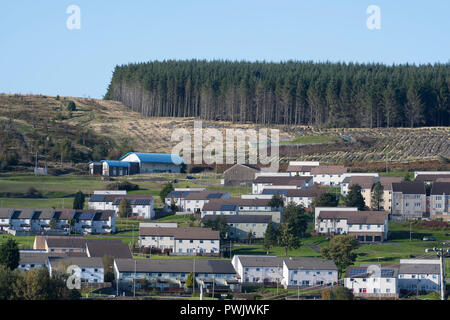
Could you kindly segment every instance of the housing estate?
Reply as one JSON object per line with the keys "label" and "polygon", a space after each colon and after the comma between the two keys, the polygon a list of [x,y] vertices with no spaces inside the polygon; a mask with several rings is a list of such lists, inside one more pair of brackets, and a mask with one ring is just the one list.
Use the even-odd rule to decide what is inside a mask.
{"label": "housing estate", "polygon": [[95,194],[90,197],[88,204],[89,209],[96,210],[113,210],[118,216],[120,203],[124,199],[129,204],[132,211],[132,216],[142,217],[146,219],[153,219],[155,215],[154,208],[154,198],[150,195],[131,195],[127,194],[123,195],[107,194]]}

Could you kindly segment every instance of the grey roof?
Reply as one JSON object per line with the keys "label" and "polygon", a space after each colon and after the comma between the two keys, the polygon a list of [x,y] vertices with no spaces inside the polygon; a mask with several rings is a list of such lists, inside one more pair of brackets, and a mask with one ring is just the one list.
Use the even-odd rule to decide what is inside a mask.
{"label": "grey roof", "polygon": [[151,272],[166,273],[188,273],[193,272],[195,262],[195,272],[198,273],[232,274],[236,273],[230,260],[205,260],[183,259],[170,259],[156,260],[139,259],[135,260],[131,259],[115,259],[115,264],[117,265],[119,272],[135,272],[135,261],[136,263],[136,272],[143,272],[147,273]]}
{"label": "grey roof", "polygon": [[6,208],[0,208],[0,219],[8,219],[10,218],[12,209]]}
{"label": "grey roof", "polygon": [[370,224],[379,225],[384,224],[388,216],[388,213],[383,211],[321,211],[319,214],[318,219],[346,219],[348,224]]}
{"label": "grey roof", "polygon": [[89,253],[89,256],[94,257],[98,257],[102,258],[106,255],[112,256],[114,258],[132,259],[132,255],[130,250],[128,246],[120,240],[98,239],[92,239],[87,241],[87,249]]}
{"label": "grey roof", "polygon": [[12,219],[31,219],[35,213],[35,209],[25,208],[23,209],[12,209],[13,213],[12,214]]}
{"label": "grey roof", "polygon": [[19,264],[33,263],[38,264],[43,264],[47,263],[49,257],[63,257],[66,255],[63,253],[51,253],[35,252],[37,253],[25,252],[27,253],[20,252],[20,260]]}
{"label": "grey roof", "polygon": [[220,235],[219,231],[215,231],[209,228],[187,227],[168,228],[160,227],[141,227],[139,231],[139,236],[171,236],[177,239],[186,239],[205,240],[220,240]]}
{"label": "grey roof", "polygon": [[392,186],[393,192],[401,192],[404,194],[426,194],[426,191],[424,183],[420,182],[402,181],[403,182],[396,183],[392,183]]}
{"label": "grey roof", "polygon": [[241,263],[243,267],[283,267],[283,264],[284,258],[279,258],[275,256],[238,256]]}
{"label": "grey roof", "polygon": [[79,237],[72,237],[68,236],[62,237],[63,236],[53,237],[49,236],[46,238],[47,246],[50,248],[82,248],[84,249],[86,247],[87,239],[86,239]]}
{"label": "grey roof", "polygon": [[185,198],[185,200],[203,200],[220,199],[224,197],[227,193],[227,191],[201,191],[199,192],[190,192]]}
{"label": "grey roof", "polygon": [[431,195],[442,195],[445,193],[446,195],[450,195],[450,182],[434,182],[431,189]]}
{"label": "grey roof", "polygon": [[323,174],[329,174],[334,175],[338,174],[339,175],[343,174],[347,172],[347,168],[344,166],[337,165],[335,166],[323,166],[315,167],[311,169],[311,173],[312,175]]}
{"label": "grey roof", "polygon": [[49,257],[49,261],[52,268],[57,268],[60,263],[75,265],[79,267],[87,267],[102,268],[104,267],[102,258],[94,257]]}
{"label": "grey roof", "polygon": [[202,211],[235,211],[237,207],[269,207],[269,203],[271,199],[253,199],[231,198],[227,198],[223,199],[214,199],[210,201],[203,206]]}
{"label": "grey roof", "polygon": [[288,191],[286,195],[288,197],[316,197],[327,192],[323,189],[317,188],[312,188],[310,189],[288,189]]}
{"label": "grey roof", "polygon": [[215,220],[219,217],[223,217],[226,221],[228,223],[264,223],[266,224],[271,222],[273,218],[269,215],[205,215],[202,220],[202,224],[209,220]]}
{"label": "grey roof", "polygon": [[297,185],[302,186],[305,182],[309,182],[309,181],[314,178],[310,176],[258,176],[253,182],[253,183],[260,184],[271,184],[276,186],[277,185]]}
{"label": "grey roof", "polygon": [[411,264],[408,263],[404,264],[400,264],[399,273],[402,274],[440,274],[440,268],[439,264]]}
{"label": "grey roof", "polygon": [[54,209],[45,209],[39,210],[41,209],[35,209],[35,214],[33,215],[33,219],[42,219],[49,220],[53,218],[54,214]]}
{"label": "grey roof", "polygon": [[337,270],[335,263],[331,260],[321,260],[314,258],[285,258],[284,261],[288,269],[303,270]]}
{"label": "grey roof", "polygon": [[418,174],[415,179],[415,181],[422,182],[430,181],[434,181],[441,178],[450,178],[450,174],[446,173],[438,173],[438,172],[435,174]]}
{"label": "grey roof", "polygon": [[311,172],[311,170],[317,166],[298,165],[288,165],[286,172]]}

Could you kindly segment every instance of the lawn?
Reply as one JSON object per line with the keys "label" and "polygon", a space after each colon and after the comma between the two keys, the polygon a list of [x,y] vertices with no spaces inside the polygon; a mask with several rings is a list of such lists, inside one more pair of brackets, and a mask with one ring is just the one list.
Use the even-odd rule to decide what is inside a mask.
{"label": "lawn", "polygon": [[0,198],[0,208],[34,208],[38,209],[55,208],[59,208],[57,209],[64,208],[69,209],[73,208],[73,198],[45,198],[41,199],[25,198]]}

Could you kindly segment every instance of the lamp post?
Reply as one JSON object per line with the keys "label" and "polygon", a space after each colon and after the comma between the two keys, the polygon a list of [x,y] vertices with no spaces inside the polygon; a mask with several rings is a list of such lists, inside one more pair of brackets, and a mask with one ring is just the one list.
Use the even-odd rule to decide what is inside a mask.
{"label": "lamp post", "polygon": [[[444,258],[449,257],[449,249],[439,248],[433,248],[439,258],[440,262],[439,264],[440,268],[440,284],[441,300],[445,300],[445,262]],[[428,252],[429,248],[424,251]]]}

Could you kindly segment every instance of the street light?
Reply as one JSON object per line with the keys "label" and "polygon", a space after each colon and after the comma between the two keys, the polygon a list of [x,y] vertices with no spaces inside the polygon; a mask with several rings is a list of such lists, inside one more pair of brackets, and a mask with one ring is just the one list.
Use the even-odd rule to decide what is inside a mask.
{"label": "street light", "polygon": [[[444,258],[449,257],[448,249],[440,248],[436,248],[436,247],[432,249],[436,253],[440,260],[440,282],[441,300],[445,300],[445,262]],[[428,250],[427,252],[431,249],[425,249]]]}

